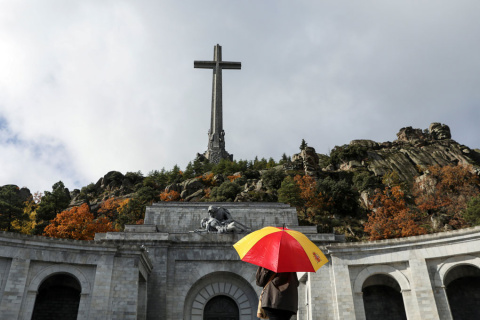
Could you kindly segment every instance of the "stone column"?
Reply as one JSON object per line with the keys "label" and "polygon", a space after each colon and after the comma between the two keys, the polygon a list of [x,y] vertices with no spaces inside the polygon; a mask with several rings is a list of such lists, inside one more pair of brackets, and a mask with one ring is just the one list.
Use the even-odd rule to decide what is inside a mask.
{"label": "stone column", "polygon": [[80,295],[80,299],[78,311],[77,320],[88,320],[89,318],[89,310],[90,294],[88,293],[81,293]]}
{"label": "stone column", "polygon": [[151,253],[150,257],[152,260],[155,267],[149,276],[147,290],[148,301],[147,306],[147,319],[151,320],[162,319],[167,319],[167,297],[169,293],[167,289],[167,282],[168,276],[167,272],[168,258],[168,246],[159,246],[154,248],[150,249]]}
{"label": "stone column", "polygon": [[350,274],[349,273],[348,266],[344,264],[339,258],[333,257],[332,266],[333,271],[334,293],[334,308],[335,319],[350,320],[356,320],[355,310],[354,305],[353,298],[353,294],[351,286]]}
{"label": "stone column", "polygon": [[416,301],[415,300],[411,290],[402,290],[401,292],[404,304],[405,311],[405,315],[406,313],[408,319],[411,319],[412,316],[418,314],[418,309],[416,305]]}
{"label": "stone column", "polygon": [[406,305],[407,318],[410,319],[435,320],[441,320],[437,309],[434,295],[425,259],[421,257],[417,257],[413,254],[414,256],[410,258],[409,263],[411,275],[412,286],[412,296],[412,300],[416,300],[416,306],[411,306],[407,305],[407,301],[405,301]]}
{"label": "stone column", "polygon": [[364,320],[366,319],[365,308],[363,298],[363,292],[354,292],[353,295],[355,311],[356,320]]}
{"label": "stone column", "polygon": [[28,290],[26,296],[25,302],[20,311],[20,315],[19,319],[25,320],[29,320],[32,318],[34,306],[38,292],[39,291],[33,290]]}
{"label": "stone column", "polygon": [[112,254],[111,256],[102,256],[99,260],[96,269],[95,279],[92,290],[92,296],[90,308],[90,319],[96,319],[100,320],[105,319],[111,319],[111,304],[110,306],[111,298],[113,263],[114,258]]}
{"label": "stone column", "polygon": [[2,319],[19,319],[23,297],[25,292],[27,278],[30,266],[30,259],[13,258],[10,267],[4,291],[0,305],[0,315]]}
{"label": "stone column", "polygon": [[135,257],[129,256],[116,256],[114,263],[113,278],[115,285],[112,289],[111,294],[112,318],[115,319],[128,319],[137,320],[137,315],[138,294],[139,290],[138,285],[139,278],[138,261]]}
{"label": "stone column", "polygon": [[437,307],[440,317],[441,320],[453,320],[453,317],[452,317],[450,308],[448,298],[446,291],[446,287],[442,285],[441,287],[436,287],[435,290],[435,298],[437,305]]}
{"label": "stone column", "polygon": [[137,313],[137,319],[140,320],[145,320],[147,315],[147,283],[146,281],[141,274],[139,274],[138,287],[138,292]]}
{"label": "stone column", "polygon": [[[329,262],[323,266],[315,273],[308,273],[308,282],[309,304],[309,320],[332,320],[336,318],[334,316],[336,307],[333,304],[335,299],[334,292],[331,291],[333,287],[331,273],[332,275],[332,264]],[[320,248],[325,252],[324,248]],[[326,258],[331,259],[331,256]]]}

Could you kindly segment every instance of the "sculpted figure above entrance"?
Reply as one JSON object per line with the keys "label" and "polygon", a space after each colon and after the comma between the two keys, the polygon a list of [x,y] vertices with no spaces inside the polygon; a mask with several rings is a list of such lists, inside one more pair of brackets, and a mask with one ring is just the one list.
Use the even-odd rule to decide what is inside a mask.
{"label": "sculpted figure above entrance", "polygon": [[216,233],[241,233],[246,232],[250,229],[244,225],[233,219],[229,211],[225,208],[213,206],[209,206],[208,209],[209,217],[203,218],[200,224],[201,226],[201,230],[196,230],[197,232],[201,231],[209,233],[213,232]]}

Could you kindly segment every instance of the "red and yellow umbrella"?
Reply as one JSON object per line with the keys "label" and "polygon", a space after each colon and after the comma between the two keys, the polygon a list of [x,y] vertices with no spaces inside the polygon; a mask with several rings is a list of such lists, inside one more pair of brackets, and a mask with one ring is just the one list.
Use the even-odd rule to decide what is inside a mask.
{"label": "red and yellow umbrella", "polygon": [[326,257],[317,246],[306,237],[303,233],[286,228],[266,227],[249,234],[237,242],[234,246],[242,261],[248,262],[268,269],[277,272],[315,272],[328,261]]}

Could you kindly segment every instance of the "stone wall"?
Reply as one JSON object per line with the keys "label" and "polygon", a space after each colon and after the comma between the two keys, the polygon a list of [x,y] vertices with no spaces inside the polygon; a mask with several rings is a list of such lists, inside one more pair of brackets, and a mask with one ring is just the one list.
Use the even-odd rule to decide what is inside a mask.
{"label": "stone wall", "polygon": [[[83,241],[56,239],[37,236],[30,236],[1,232],[0,237],[0,313],[4,319],[31,319],[38,291],[43,282],[55,275],[62,274],[68,275],[77,280],[81,288],[78,312],[78,319],[137,319],[137,282],[139,271],[144,270],[142,275],[148,279],[148,272],[152,267],[149,258],[138,246],[126,244],[108,244],[90,241]],[[129,294],[133,290],[135,294]]]}
{"label": "stone wall", "polygon": [[200,228],[200,221],[209,215],[207,210],[210,205],[226,208],[231,214],[234,219],[255,231],[265,226],[281,226],[284,224],[289,227],[298,226],[298,221],[296,209],[282,203],[276,203],[238,202],[234,203],[194,202],[185,203],[179,202],[160,202],[146,208],[145,225],[155,225],[160,232],[179,233],[191,231]]}
{"label": "stone wall", "polygon": [[[327,247],[333,268],[332,277],[334,293],[332,302],[337,311],[337,319],[366,319],[363,297],[363,289],[368,280],[377,275],[386,275],[394,280],[400,287],[406,314],[409,319],[435,319],[448,320],[452,319],[446,292],[447,283],[444,282],[449,271],[464,265],[469,265],[480,270],[480,227],[472,228],[436,234],[389,240],[350,244],[334,244]],[[315,319],[331,319],[323,315]],[[462,277],[460,272],[457,277]]]}
{"label": "stone wall", "polygon": [[[7,319],[31,319],[38,290],[46,280],[57,274],[65,274],[77,279],[81,290],[77,319],[133,319],[202,320],[204,307],[213,297],[224,296],[234,301],[239,310],[240,320],[254,320],[256,307],[261,289],[255,283],[256,266],[240,261],[232,245],[245,235],[239,234],[211,234],[188,232],[206,213],[207,204],[187,204],[155,206],[149,208],[149,221],[157,224],[127,227],[125,232],[97,234],[96,241],[72,241],[0,232],[0,314]],[[317,234],[315,228],[299,227],[293,220],[293,210],[283,205],[261,204],[229,204],[228,208],[236,220],[250,221],[253,229],[269,224],[282,225],[284,220],[291,221],[293,228],[300,229],[325,252],[329,262],[315,273],[300,273],[298,320],[376,319],[374,314],[381,315],[382,301],[376,298],[374,304],[368,304],[368,295],[382,290],[402,298],[397,307],[403,308],[408,319],[453,320],[447,290],[451,287],[450,294],[462,291],[462,279],[474,277],[468,290],[474,295],[480,293],[475,284],[480,280],[480,227],[400,239],[357,243],[344,243],[344,238],[331,234]],[[177,225],[185,221],[183,229]],[[176,232],[168,232],[169,227]]]}

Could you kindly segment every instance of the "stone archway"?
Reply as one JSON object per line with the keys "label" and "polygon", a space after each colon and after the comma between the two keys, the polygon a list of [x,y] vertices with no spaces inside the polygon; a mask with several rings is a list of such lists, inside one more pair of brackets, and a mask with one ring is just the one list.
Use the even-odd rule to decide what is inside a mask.
{"label": "stone archway", "polygon": [[[189,320],[204,320],[204,312],[210,301],[218,301],[223,299],[215,297],[225,297],[233,301],[238,309],[238,320],[251,320],[256,319],[256,310],[258,302],[258,297],[255,291],[247,281],[238,275],[230,272],[214,272],[203,277],[194,284],[189,291],[185,300],[184,309],[184,319]],[[231,315],[235,316],[235,312],[232,312]],[[228,320],[228,315],[223,316]]]}
{"label": "stone archway", "polygon": [[88,313],[89,309],[88,306],[90,301],[91,285],[84,274],[79,269],[72,265],[54,264],[43,269],[35,275],[28,286],[27,295],[21,311],[21,319],[31,319],[37,295],[43,283],[49,278],[61,274],[70,276],[78,282],[80,289],[80,303],[79,303],[77,320],[88,319]]}
{"label": "stone archway", "polygon": [[480,269],[475,266],[469,265],[460,265],[451,269],[446,275],[444,281],[446,288],[446,292],[453,320],[473,320],[480,319],[480,310],[478,307],[480,300]]}
{"label": "stone archway", "polygon": [[[354,300],[355,312],[357,319],[371,319],[367,315],[368,309],[371,307],[364,304],[376,300],[375,296],[382,296],[389,297],[398,304],[399,299],[402,299],[403,309],[405,314],[410,314],[411,305],[412,303],[410,282],[407,278],[400,270],[388,265],[376,265],[372,266],[368,266],[360,271],[353,284]],[[364,296],[366,293],[366,301]],[[371,287],[370,290],[366,288]],[[400,298],[397,297],[399,293]]]}
{"label": "stone archway", "polygon": [[381,274],[377,274],[370,277],[364,282],[362,292],[363,290],[363,297],[366,319],[371,320],[381,320],[385,319],[398,320],[405,320],[407,319],[402,295],[400,287],[396,280],[389,275]]}
{"label": "stone archway", "polygon": [[457,255],[459,256],[449,257],[437,266],[437,271],[434,278],[435,292],[435,298],[439,312],[446,315],[447,319],[452,319],[452,313],[449,299],[447,295],[447,284],[460,277],[457,277],[458,273],[459,267],[471,266],[480,270],[480,257],[469,255]]}
{"label": "stone archway", "polygon": [[68,274],[57,273],[44,280],[38,289],[38,292],[33,310],[32,320],[46,320],[53,319],[76,320],[78,316],[78,312],[80,301],[81,286],[77,279]]}

